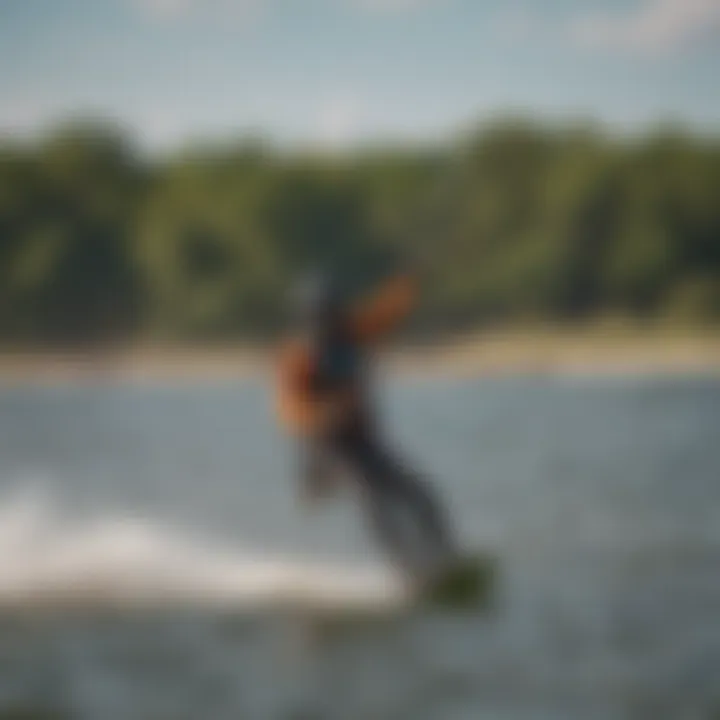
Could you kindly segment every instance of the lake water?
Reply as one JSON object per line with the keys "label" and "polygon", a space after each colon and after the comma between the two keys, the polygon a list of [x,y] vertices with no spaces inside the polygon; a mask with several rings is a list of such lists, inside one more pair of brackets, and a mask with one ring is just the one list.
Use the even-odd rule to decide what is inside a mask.
{"label": "lake water", "polygon": [[[0,718],[177,719],[274,718],[611,719],[720,718],[720,380],[709,378],[578,378],[495,379],[401,379],[381,392],[389,436],[439,486],[465,546],[494,553],[501,569],[492,607],[468,613],[404,611],[395,580],[368,540],[351,495],[319,510],[297,508],[292,456],[274,426],[264,382],[169,384],[115,383],[0,389]],[[327,604],[348,616],[330,625]],[[356,607],[383,612],[356,616]]]}

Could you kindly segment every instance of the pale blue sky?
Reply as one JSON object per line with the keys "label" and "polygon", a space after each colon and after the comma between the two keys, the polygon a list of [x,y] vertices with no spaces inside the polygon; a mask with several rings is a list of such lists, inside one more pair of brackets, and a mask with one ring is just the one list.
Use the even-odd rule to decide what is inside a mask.
{"label": "pale blue sky", "polygon": [[149,146],[171,146],[190,137],[216,137],[255,128],[280,141],[303,141],[345,144],[368,138],[421,138],[444,133],[472,119],[480,120],[498,111],[520,109],[545,117],[590,116],[627,130],[663,120],[678,120],[706,132],[720,129],[720,0],[528,0],[524,2],[473,0],[0,0],[0,132],[30,132],[68,114],[87,113],[110,116],[130,125]]}

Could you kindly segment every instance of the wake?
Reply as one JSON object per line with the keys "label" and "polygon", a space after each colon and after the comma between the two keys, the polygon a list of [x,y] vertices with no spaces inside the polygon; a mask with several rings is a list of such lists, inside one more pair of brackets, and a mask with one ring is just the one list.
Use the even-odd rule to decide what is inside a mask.
{"label": "wake", "polygon": [[297,557],[281,557],[217,546],[155,521],[132,517],[106,516],[84,521],[63,520],[56,504],[44,493],[24,493],[0,501],[0,607],[71,606],[107,606],[184,605],[250,609],[293,608],[352,610],[381,610],[403,604],[407,598],[397,578],[381,567],[364,567],[315,562]]}

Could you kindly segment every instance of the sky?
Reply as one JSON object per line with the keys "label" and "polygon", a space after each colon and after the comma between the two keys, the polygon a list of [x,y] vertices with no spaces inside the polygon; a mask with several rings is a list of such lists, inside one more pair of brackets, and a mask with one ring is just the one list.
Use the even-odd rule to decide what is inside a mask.
{"label": "sky", "polygon": [[591,118],[629,132],[659,122],[679,122],[706,133],[720,130],[720,0],[297,0],[0,0],[0,134],[33,134],[68,116],[88,115],[112,118],[127,126],[149,147],[170,147],[195,139],[225,138],[242,133],[262,134],[280,142],[349,145],[371,139],[420,139],[436,137],[503,112],[522,112],[546,119]]}

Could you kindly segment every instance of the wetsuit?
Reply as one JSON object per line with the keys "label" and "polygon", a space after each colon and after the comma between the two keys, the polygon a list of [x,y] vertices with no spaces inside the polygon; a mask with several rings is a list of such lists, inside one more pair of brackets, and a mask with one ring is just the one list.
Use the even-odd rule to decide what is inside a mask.
{"label": "wetsuit", "polygon": [[375,535],[391,558],[402,570],[413,574],[449,553],[449,537],[439,506],[426,484],[390,453],[379,437],[370,402],[367,368],[369,352],[409,311],[414,303],[415,283],[411,277],[403,276],[389,282],[369,300],[346,312],[328,327],[287,343],[281,353],[278,381],[279,413],[284,424],[298,439],[302,458],[304,487],[318,490],[333,484],[339,476],[350,478],[360,490]]}

